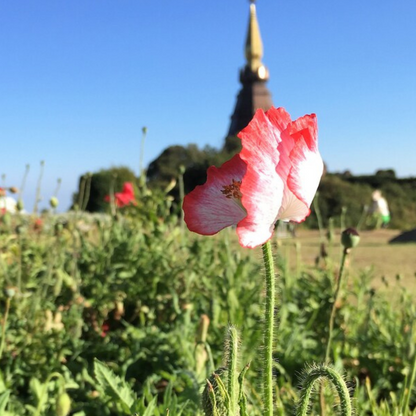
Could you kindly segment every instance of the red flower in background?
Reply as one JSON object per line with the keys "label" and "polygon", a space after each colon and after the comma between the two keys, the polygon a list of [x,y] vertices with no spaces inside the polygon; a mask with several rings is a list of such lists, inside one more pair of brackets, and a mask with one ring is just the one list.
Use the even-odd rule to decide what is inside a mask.
{"label": "red flower in background", "polygon": [[242,151],[219,168],[213,167],[208,168],[206,184],[197,187],[185,197],[183,205],[187,225],[190,230],[203,235],[211,235],[228,226],[236,225],[240,243],[244,247],[252,248],[262,244],[271,239],[276,220],[301,222],[310,214],[309,208],[317,189],[323,170],[323,163],[317,148],[317,126],[315,114],[307,115],[292,122],[288,113],[282,108],[272,108],[265,113],[258,109],[250,124],[237,135],[242,141]]}
{"label": "red flower in background", "polygon": [[[131,203],[135,204],[135,200],[133,184],[129,182],[125,182],[123,186],[123,188],[122,192],[116,193],[114,195],[115,204],[119,207],[123,207]],[[111,199],[109,195],[105,196],[105,202],[110,202]]]}

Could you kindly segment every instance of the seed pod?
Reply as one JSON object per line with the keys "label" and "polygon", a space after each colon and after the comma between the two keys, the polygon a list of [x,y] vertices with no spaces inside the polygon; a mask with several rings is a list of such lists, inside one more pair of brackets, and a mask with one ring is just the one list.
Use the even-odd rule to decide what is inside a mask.
{"label": "seed pod", "polygon": [[49,202],[51,207],[54,208],[56,208],[59,204],[59,202],[57,198],[55,197],[51,197]]}
{"label": "seed pod", "polygon": [[353,228],[349,228],[345,230],[344,230],[341,235],[341,242],[345,249],[349,249],[357,246],[360,240],[360,237],[358,232]]}

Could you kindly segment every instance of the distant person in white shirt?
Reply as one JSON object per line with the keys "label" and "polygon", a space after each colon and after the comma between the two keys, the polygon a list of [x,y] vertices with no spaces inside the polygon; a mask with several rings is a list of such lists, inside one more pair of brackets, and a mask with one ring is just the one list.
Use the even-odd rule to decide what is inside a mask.
{"label": "distant person in white shirt", "polygon": [[386,228],[390,221],[390,213],[386,199],[382,195],[381,191],[375,190],[372,194],[372,204],[370,212],[378,216],[381,220],[381,224],[382,228]]}

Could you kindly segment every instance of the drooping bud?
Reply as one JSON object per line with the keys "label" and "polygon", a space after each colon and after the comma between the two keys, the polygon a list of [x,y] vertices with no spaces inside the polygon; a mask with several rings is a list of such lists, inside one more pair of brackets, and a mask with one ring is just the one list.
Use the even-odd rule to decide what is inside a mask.
{"label": "drooping bud", "polygon": [[349,249],[357,246],[360,240],[360,238],[359,234],[356,229],[352,228],[348,228],[342,232],[341,237],[341,242],[345,249]]}
{"label": "drooping bud", "polygon": [[226,398],[227,392],[225,389],[226,381],[228,377],[228,371],[226,367],[221,367],[214,372],[208,379],[206,385],[202,394],[202,405],[204,412],[205,416],[212,416],[216,415],[221,416],[225,416],[229,415],[226,404],[227,400]]}
{"label": "drooping bud", "polygon": [[58,397],[56,405],[56,416],[66,416],[69,414],[71,407],[71,400],[69,395],[65,392],[64,392]]}
{"label": "drooping bud", "polygon": [[49,202],[51,207],[54,208],[56,208],[59,204],[59,202],[57,198],[55,197],[51,197]]}

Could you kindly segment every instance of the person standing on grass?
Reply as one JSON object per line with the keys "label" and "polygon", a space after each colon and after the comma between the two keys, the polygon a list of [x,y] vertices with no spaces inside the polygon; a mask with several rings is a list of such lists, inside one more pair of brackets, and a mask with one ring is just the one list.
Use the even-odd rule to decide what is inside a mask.
{"label": "person standing on grass", "polygon": [[386,228],[390,221],[390,213],[387,201],[382,195],[381,190],[375,190],[372,194],[372,204],[370,212],[377,218],[377,229],[381,225],[382,228]]}

